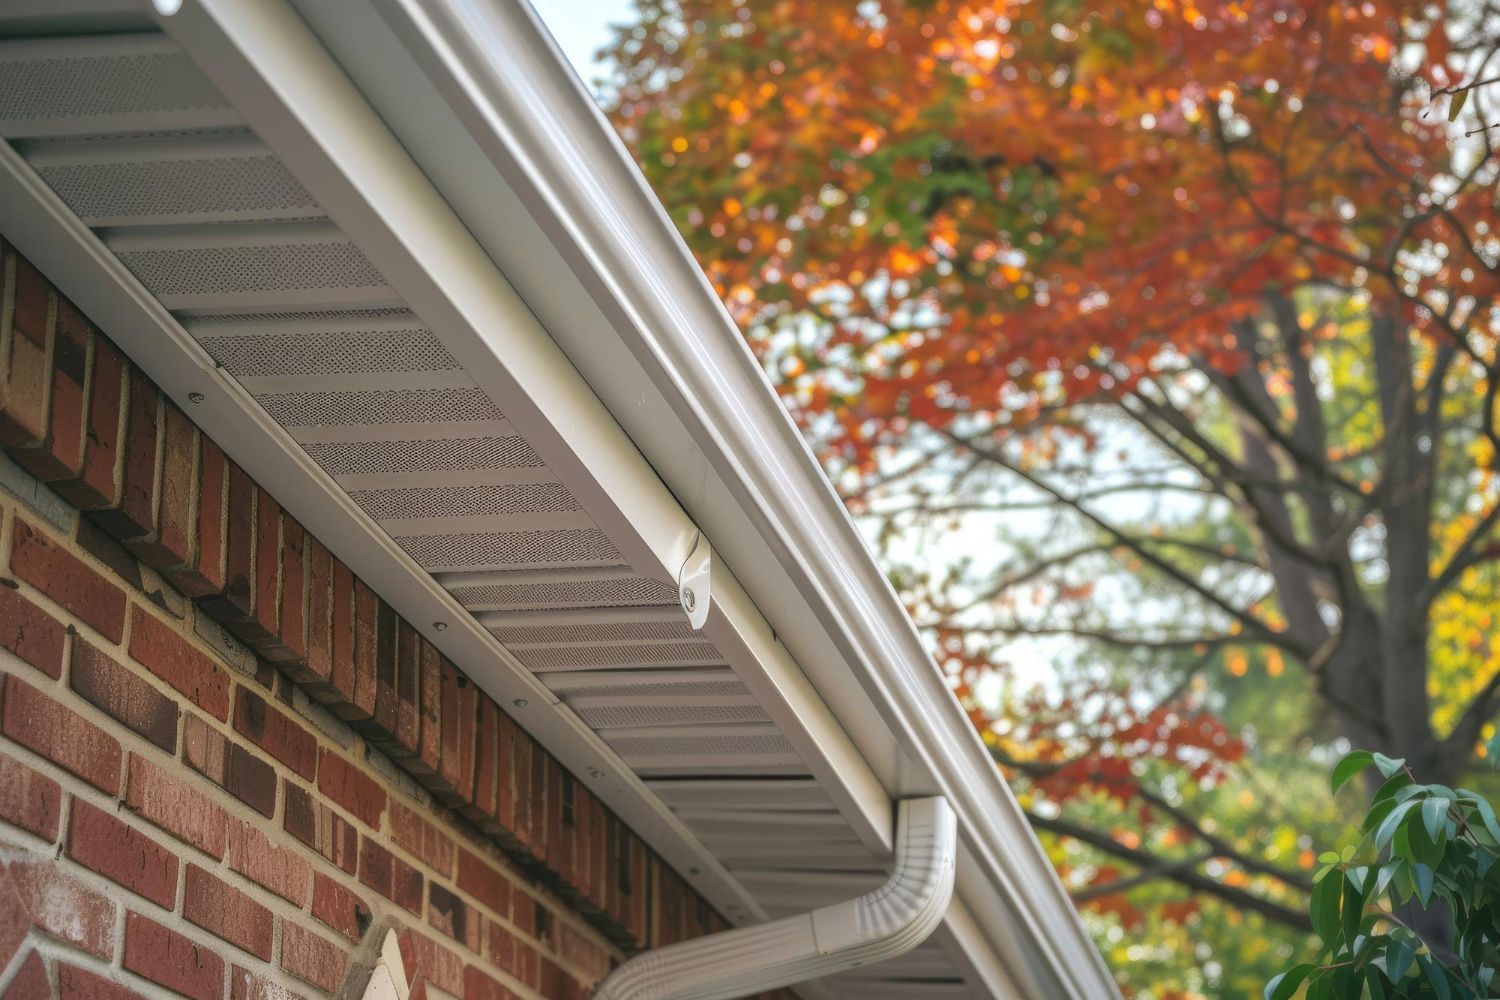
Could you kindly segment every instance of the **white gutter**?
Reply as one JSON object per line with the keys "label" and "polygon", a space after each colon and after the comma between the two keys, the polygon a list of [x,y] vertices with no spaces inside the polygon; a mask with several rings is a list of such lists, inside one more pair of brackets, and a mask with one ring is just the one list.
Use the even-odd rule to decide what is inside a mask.
{"label": "white gutter", "polygon": [[[501,217],[510,201],[482,184],[472,163],[444,166],[456,147],[419,141],[425,123],[389,121],[486,246],[708,537],[896,796],[942,794],[957,814],[960,838],[958,898],[1028,996],[1117,997],[1112,978],[1013,796],[925,648],[903,607],[716,296],[625,150],[526,3],[458,0],[374,0],[393,31],[421,66],[525,213]],[[534,273],[560,256],[576,285],[562,288]],[[298,3],[315,24],[317,4]],[[613,338],[601,335],[598,319],[608,321]]]}
{"label": "white gutter", "polygon": [[595,991],[595,1000],[722,1000],[756,994],[900,956],[922,942],[941,923],[951,898],[955,878],[956,818],[944,798],[906,799],[898,804],[895,866],[887,883],[870,893],[807,913],[669,945],[638,955],[616,969]]}

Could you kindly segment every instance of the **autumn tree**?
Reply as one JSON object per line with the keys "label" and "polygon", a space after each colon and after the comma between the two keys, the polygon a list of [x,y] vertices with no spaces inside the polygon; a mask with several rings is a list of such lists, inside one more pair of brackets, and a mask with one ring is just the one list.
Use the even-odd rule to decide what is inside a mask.
{"label": "autumn tree", "polygon": [[[1306,873],[1196,811],[1227,769],[1271,735],[1223,722],[1224,703],[1201,679],[1258,672],[1310,706],[1304,736],[1404,756],[1420,780],[1449,784],[1469,766],[1500,704],[1500,649],[1494,631],[1500,554],[1497,166],[1492,147],[1500,9],[1488,2],[1169,0],[1088,5],[1074,0],[775,0],[638,0],[637,22],[622,29],[605,89],[615,123],[851,504],[890,540],[899,585],[1042,830],[1088,850],[1085,901],[1164,882],[1293,930],[1304,928]],[[1065,684],[1045,684],[1002,714],[975,691],[1006,670],[1019,641],[1082,666]],[[978,545],[979,523],[1005,541]]]}

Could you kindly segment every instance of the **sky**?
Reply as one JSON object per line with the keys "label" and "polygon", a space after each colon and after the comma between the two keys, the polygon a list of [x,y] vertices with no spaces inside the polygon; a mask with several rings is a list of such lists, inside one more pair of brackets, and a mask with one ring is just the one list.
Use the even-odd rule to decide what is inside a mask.
{"label": "sky", "polygon": [[582,79],[588,84],[596,73],[594,54],[612,40],[610,25],[631,22],[632,0],[531,0],[534,7]]}

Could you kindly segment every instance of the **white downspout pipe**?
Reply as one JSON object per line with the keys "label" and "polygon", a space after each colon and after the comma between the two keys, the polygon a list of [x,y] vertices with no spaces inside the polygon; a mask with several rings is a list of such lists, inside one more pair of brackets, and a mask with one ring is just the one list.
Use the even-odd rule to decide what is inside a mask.
{"label": "white downspout pipe", "polygon": [[945,798],[904,799],[898,804],[894,871],[881,888],[854,899],[760,925],[734,929],[641,953],[614,970],[594,994],[596,1000],[724,1000],[751,995],[895,957],[920,944],[941,922],[951,898],[955,878],[956,816]]}

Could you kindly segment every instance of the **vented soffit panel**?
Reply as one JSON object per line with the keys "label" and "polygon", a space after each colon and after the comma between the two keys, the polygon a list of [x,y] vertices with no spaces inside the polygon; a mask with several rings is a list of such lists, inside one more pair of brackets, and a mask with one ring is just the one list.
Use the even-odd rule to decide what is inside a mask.
{"label": "vented soffit panel", "polygon": [[[736,924],[841,899],[889,866],[891,795],[930,791],[865,692],[833,666],[843,655],[797,632],[782,640],[767,621],[763,574],[758,606],[713,548],[743,539],[699,531],[718,480],[700,469],[701,491],[683,494],[681,468],[671,469],[675,495],[658,476],[671,463],[705,461],[696,443],[661,456],[675,423],[594,304],[567,342],[586,332],[599,356],[566,355],[536,317],[578,268],[518,221],[507,253],[476,243],[466,197],[395,120],[401,113],[447,121],[450,101],[428,81],[385,24],[396,3],[304,5],[301,17],[280,0],[249,5],[190,0],[177,15],[155,21],[114,0],[19,1],[0,10],[0,203],[10,237],[88,313],[113,318],[108,332],[238,461],[402,613],[424,631]],[[802,988],[806,996],[943,996],[1000,994],[1037,981],[1014,943],[996,942],[997,901],[982,893],[977,903],[958,903],[938,935],[901,964]],[[693,627],[680,574],[707,554],[707,620]],[[383,68],[378,84],[351,63],[353,43]],[[516,194],[487,180],[484,196],[515,210]],[[662,440],[642,438],[642,413],[665,428]],[[451,163],[464,170],[477,150],[453,146]],[[619,379],[579,376],[603,362]]]}

